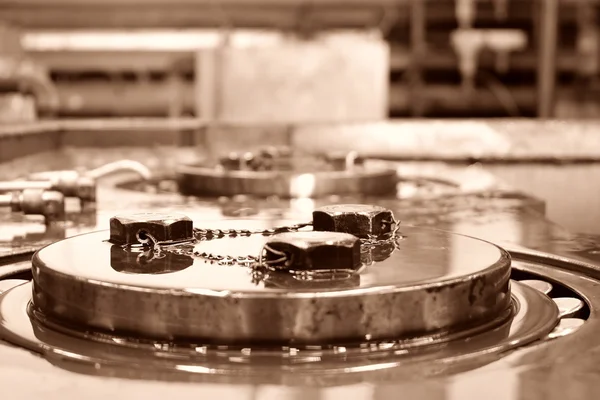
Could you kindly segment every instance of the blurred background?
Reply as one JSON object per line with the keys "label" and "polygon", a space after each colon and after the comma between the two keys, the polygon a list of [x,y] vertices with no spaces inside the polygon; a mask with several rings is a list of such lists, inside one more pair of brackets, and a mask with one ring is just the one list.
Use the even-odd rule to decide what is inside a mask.
{"label": "blurred background", "polygon": [[[31,147],[19,141],[28,132],[65,131],[65,137],[57,134],[52,146],[98,147],[171,145],[176,136],[165,132],[187,130],[178,144],[218,154],[250,148],[260,143],[292,145],[303,150],[354,150],[395,159],[479,162],[506,184],[547,201],[550,219],[577,232],[598,233],[599,203],[600,177],[599,96],[599,46],[597,0],[93,0],[0,0],[0,128],[5,124],[4,145],[0,145],[0,162],[36,151],[47,142],[30,135]],[[318,131],[313,124],[326,124],[327,128]],[[464,118],[486,119],[475,123]]]}
{"label": "blurred background", "polygon": [[195,117],[220,121],[273,122],[373,120],[389,117],[493,117],[590,118],[598,116],[598,27],[596,19],[597,0],[581,0],[185,0],[0,0],[0,108],[3,120],[57,117]]}

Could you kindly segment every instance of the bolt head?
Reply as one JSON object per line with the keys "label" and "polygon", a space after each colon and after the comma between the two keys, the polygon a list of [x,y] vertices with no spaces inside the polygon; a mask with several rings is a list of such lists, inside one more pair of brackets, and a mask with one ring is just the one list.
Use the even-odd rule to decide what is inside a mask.
{"label": "bolt head", "polygon": [[263,261],[274,268],[290,271],[321,271],[344,270],[357,270],[361,267],[360,240],[356,237],[349,234],[333,232],[316,232],[287,232],[272,236],[265,245]]}
{"label": "bolt head", "polygon": [[110,223],[110,241],[115,244],[124,245],[144,244],[146,239],[150,237],[154,238],[157,242],[176,243],[192,240],[194,238],[193,231],[193,221],[184,215],[176,214],[144,213],[136,213],[138,214],[121,215],[111,218]]}
{"label": "bolt head", "polygon": [[321,207],[313,211],[313,229],[316,231],[321,231],[342,232],[351,234],[361,238],[381,238],[392,233],[395,228],[394,223],[394,217],[392,212],[386,208],[372,205],[349,204],[345,205],[332,205]]}

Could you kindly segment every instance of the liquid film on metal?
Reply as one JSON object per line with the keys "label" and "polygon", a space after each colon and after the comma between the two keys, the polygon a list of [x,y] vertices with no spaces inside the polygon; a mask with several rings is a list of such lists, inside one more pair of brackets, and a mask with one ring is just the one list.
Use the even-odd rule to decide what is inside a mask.
{"label": "liquid film on metal", "polygon": [[[514,316],[478,329],[458,332],[448,337],[428,336],[412,341],[393,340],[381,342],[376,341],[349,343],[343,346],[296,346],[288,347],[212,346],[201,343],[176,345],[172,343],[151,342],[108,335],[99,335],[89,332],[69,332],[68,328],[54,329],[43,320],[28,318],[27,309],[31,299],[31,283],[19,285],[0,295],[0,337],[13,343],[42,354],[57,366],[69,367],[67,361],[77,361],[85,371],[85,364],[93,366],[97,372],[109,373],[113,368],[135,370],[141,375],[150,371],[160,375],[167,371],[213,375],[214,380],[228,374],[235,378],[264,376],[275,381],[286,375],[309,374],[311,380],[325,372],[342,372],[337,378],[356,379],[356,375],[375,374],[379,371],[393,369],[394,373],[383,374],[386,380],[409,373],[431,375],[473,367],[473,361],[484,364],[492,360],[491,355],[502,353],[545,336],[557,325],[558,310],[549,298],[530,288],[514,282],[513,300]],[[424,369],[423,362],[427,362],[428,367]]]}
{"label": "liquid film on metal", "polygon": [[[178,290],[193,292],[205,290],[236,292],[294,294],[295,290],[314,290],[320,293],[358,289],[391,289],[396,290],[417,285],[438,285],[460,279],[471,279],[474,275],[500,272],[500,277],[505,278],[510,264],[508,254],[492,244],[477,239],[435,230],[405,226],[399,230],[401,237],[398,249],[388,243],[368,250],[374,257],[366,257],[367,264],[358,276],[348,278],[352,283],[342,280],[332,280],[328,283],[321,282],[313,289],[309,283],[295,287],[291,283],[284,293],[275,285],[270,285],[269,281],[255,282],[248,268],[224,265],[187,254],[183,249],[189,250],[190,245],[183,245],[166,251],[162,258],[143,254],[143,250],[127,249],[107,242],[109,232],[105,231],[82,235],[58,242],[39,250],[34,259],[35,268],[50,273],[59,273],[85,280],[143,288]],[[251,255],[257,257],[268,238],[259,236],[226,238],[196,243],[192,249],[199,253],[206,252],[235,258]],[[281,272],[277,279],[295,281]]]}
{"label": "liquid film on metal", "polygon": [[73,237],[43,248],[33,258],[33,298],[35,307],[44,315],[87,328],[165,339],[181,338],[209,340],[222,343],[241,342],[285,342],[314,343],[406,337],[458,329],[488,323],[506,310],[510,302],[509,282],[510,258],[506,252],[491,244],[472,238],[429,229],[404,227],[399,231],[402,239],[361,249],[364,266],[359,272],[340,276],[300,278],[286,272],[270,272],[257,278],[250,268],[222,265],[191,255],[190,251],[215,253],[234,257],[258,254],[268,238],[261,236],[226,238],[178,246],[159,254],[114,245],[106,241],[109,232],[100,232]]}

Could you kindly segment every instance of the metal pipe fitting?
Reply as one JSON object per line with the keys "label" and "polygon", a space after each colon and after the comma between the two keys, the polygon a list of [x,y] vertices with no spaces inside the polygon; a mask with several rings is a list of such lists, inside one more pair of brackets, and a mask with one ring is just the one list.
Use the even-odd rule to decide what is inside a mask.
{"label": "metal pipe fitting", "polygon": [[484,39],[482,30],[470,29],[459,29],[451,32],[451,44],[459,59],[459,70],[461,75],[463,91],[470,97],[475,90],[475,77],[477,70],[479,53],[484,48]]}
{"label": "metal pipe fitting", "polygon": [[40,189],[34,189],[31,188],[16,192],[0,195],[0,208],[10,208],[12,212],[20,212],[26,215],[43,215],[48,220],[59,218],[65,215],[65,207],[64,196],[62,193]]}
{"label": "metal pipe fitting", "polygon": [[0,193],[18,192],[28,190],[41,190],[59,192],[65,197],[77,197],[83,202],[93,202],[96,198],[96,184],[94,180],[85,176],[81,176],[75,171],[63,171],[63,173],[57,174],[51,177],[49,176],[44,179],[38,179],[28,180],[8,181],[0,182]]}
{"label": "metal pipe fitting", "polygon": [[554,111],[556,83],[557,45],[558,40],[559,0],[545,0],[540,2],[540,16],[538,52],[537,91],[537,110],[538,118],[551,118]]}
{"label": "metal pipe fitting", "polygon": [[146,166],[139,162],[131,160],[119,160],[121,161],[112,162],[92,170],[82,172],[73,170],[53,171],[47,171],[32,174],[28,176],[29,181],[0,182],[0,193],[5,192],[22,190],[26,188],[39,188],[57,191],[68,197],[77,197],[83,202],[94,202],[96,199],[96,192],[97,180],[101,178],[118,172],[131,171],[136,173],[141,176],[144,180],[150,180],[152,177],[152,173]]}
{"label": "metal pipe fitting", "polygon": [[109,163],[85,173],[86,176],[92,179],[96,180],[108,175],[119,172],[130,171],[136,173],[145,180],[150,180],[152,177],[152,172],[143,164],[139,162],[131,160],[121,160]]}

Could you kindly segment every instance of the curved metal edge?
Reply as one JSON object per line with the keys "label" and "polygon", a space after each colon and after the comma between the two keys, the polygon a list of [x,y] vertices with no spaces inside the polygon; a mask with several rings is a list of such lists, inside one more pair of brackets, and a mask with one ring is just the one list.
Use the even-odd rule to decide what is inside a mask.
{"label": "curved metal edge", "polygon": [[509,244],[503,244],[502,247],[513,257],[526,261],[537,263],[542,263],[579,274],[582,274],[593,279],[600,280],[600,266],[594,264],[590,262],[570,258],[536,250],[533,250]]}
{"label": "curved metal edge", "polygon": [[18,277],[23,275],[31,273],[31,262],[28,258],[8,265],[0,266],[0,280],[9,279],[14,277]]}
{"label": "curved metal edge", "polygon": [[[197,355],[191,358],[165,357],[160,350],[143,351],[120,346],[118,352],[114,352],[115,346],[83,340],[56,332],[46,330],[34,324],[27,316],[26,310],[31,299],[31,284],[20,285],[0,296],[0,337],[12,343],[41,354],[54,364],[62,364],[66,361],[81,363],[110,369],[111,367],[129,369],[133,366],[142,370],[153,369],[159,376],[167,371],[200,374],[227,374],[238,383],[241,376],[251,377],[262,376],[278,381],[297,375],[311,380],[322,374],[334,374],[337,380],[357,380],[357,375],[363,379],[370,379],[380,371],[392,369],[396,372],[385,372],[395,377],[416,374],[436,375],[472,369],[475,362],[479,367],[482,361],[486,364],[496,359],[503,353],[528,344],[549,334],[558,320],[558,309],[548,297],[535,290],[513,282],[516,301],[520,304],[520,310],[510,322],[490,331],[438,346],[427,346],[411,350],[386,347],[383,351],[369,352],[366,357],[350,358],[342,356],[334,362],[313,362],[283,365],[274,365],[261,358],[250,364],[233,360],[241,357],[239,350],[228,354],[226,350],[216,350],[215,354],[224,353],[220,362]],[[525,315],[527,307],[535,303],[542,306],[529,315]],[[281,354],[277,353],[276,357],[280,360]]]}
{"label": "curved metal edge", "polygon": [[321,197],[329,195],[362,194],[371,196],[392,194],[396,192],[398,180],[397,172],[392,169],[385,169],[369,171],[330,171],[299,173],[295,172],[249,171],[218,171],[206,168],[181,168],[175,173],[180,192],[186,195],[196,195],[200,196],[215,195],[223,196],[227,195],[246,194],[261,196],[270,196],[275,195],[287,198]]}
{"label": "curved metal edge", "polygon": [[[498,257],[493,265],[469,275],[445,280],[400,287],[386,286],[325,292],[292,292],[281,290],[266,293],[234,292],[207,290],[138,287],[111,282],[102,282],[57,271],[44,263],[42,249],[33,258],[34,303],[46,316],[79,326],[88,326],[92,329],[125,332],[130,335],[143,335],[154,339],[183,338],[217,339],[226,343],[253,342],[285,343],[294,341],[306,344],[327,341],[360,340],[364,338],[381,339],[400,336],[405,337],[438,330],[450,330],[466,324],[481,324],[493,320],[498,313],[509,306],[510,256],[498,247]],[[185,321],[173,313],[174,308],[188,316]],[[279,316],[275,324],[268,318],[273,315]],[[207,319],[213,320],[214,324],[202,323]],[[142,293],[145,301],[141,304],[139,300]],[[138,320],[132,320],[131,315],[138,315]]]}
{"label": "curved metal edge", "polygon": [[[16,252],[12,252],[8,255],[0,256],[0,275],[6,265],[10,268],[11,264],[19,263],[30,260],[37,250],[33,249],[26,249]],[[0,276],[1,279],[1,274]]]}
{"label": "curved metal edge", "polygon": [[[500,256],[493,264],[477,272],[465,276],[440,280],[427,280],[407,286],[395,286],[391,285],[327,291],[320,289],[293,292],[293,296],[299,299],[312,299],[318,294],[320,298],[326,298],[363,296],[377,294],[389,294],[420,290],[426,291],[438,289],[442,286],[452,286],[467,282],[475,281],[487,275],[497,274],[504,277],[502,281],[510,279],[510,267],[511,257],[509,252],[490,242],[469,236],[428,227],[424,228],[405,225],[405,227],[429,231],[435,231],[457,236],[467,237],[471,239],[486,243],[498,249]],[[273,289],[268,292],[252,292],[238,291],[231,293],[219,290],[204,289],[200,291],[202,296],[219,298],[230,297],[238,299],[252,298],[259,299],[276,299],[280,297],[290,298],[290,291],[285,289]],[[199,294],[190,290],[142,286],[136,286],[118,283],[93,280],[89,279],[91,285],[112,288],[117,286],[122,289],[146,293],[155,293],[168,295],[193,296]],[[45,248],[53,245],[53,243],[40,248],[33,256],[32,261],[33,269],[50,269],[52,275],[59,276],[63,279],[70,279],[79,281],[88,279],[84,277],[75,277],[65,273],[57,271],[49,267],[40,259],[39,254]],[[107,234],[108,230],[78,234],[59,241],[67,241],[78,236]]]}
{"label": "curved metal edge", "polygon": [[[544,252],[517,247],[511,248],[509,245],[505,247],[515,261],[535,264],[544,264],[544,266],[548,266],[556,268],[566,274],[573,275],[583,280],[583,278],[596,281],[600,280],[600,266],[587,262],[556,255]],[[600,311],[600,305],[591,297],[589,293],[562,279],[552,276],[553,274],[546,270],[530,271],[541,276],[552,283],[564,286],[575,293],[583,299],[589,309],[593,312]]]}
{"label": "curved metal edge", "polygon": [[0,294],[1,294],[15,287],[25,283],[28,283],[29,281],[21,279],[3,279],[1,280],[0,281]]}
{"label": "curved metal edge", "polygon": [[284,177],[290,180],[303,175],[312,175],[319,178],[330,178],[334,179],[338,178],[357,177],[370,177],[382,175],[389,175],[398,176],[397,171],[392,168],[375,167],[365,168],[357,168],[353,170],[329,171],[298,172],[288,171],[271,171],[219,170],[209,167],[186,164],[181,164],[176,167],[176,173],[202,177],[227,178],[234,178],[254,180],[271,180],[274,178]]}

